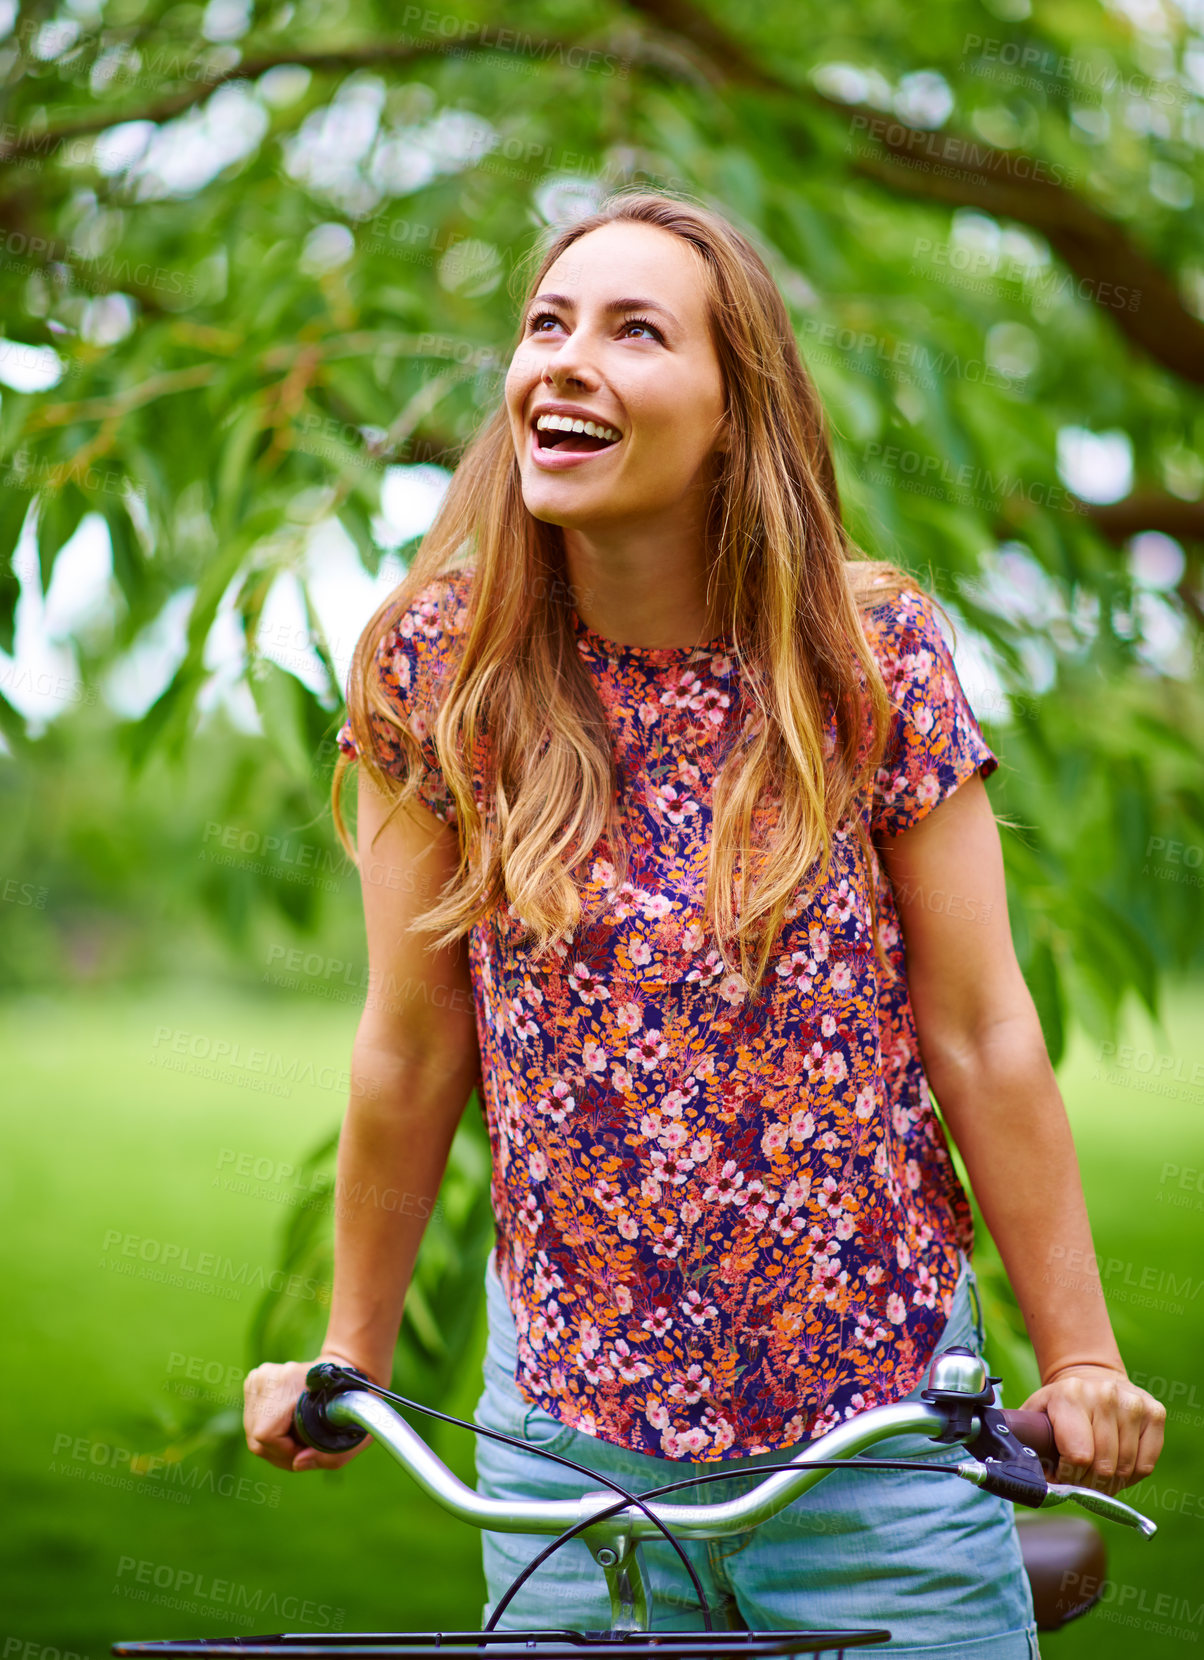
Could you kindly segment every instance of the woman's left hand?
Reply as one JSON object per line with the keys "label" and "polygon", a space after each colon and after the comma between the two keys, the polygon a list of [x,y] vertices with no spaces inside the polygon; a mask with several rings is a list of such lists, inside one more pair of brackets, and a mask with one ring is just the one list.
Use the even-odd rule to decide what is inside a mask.
{"label": "woman's left hand", "polygon": [[1070,1365],[1053,1374],[1024,1404],[1025,1409],[1044,1411],[1050,1418],[1061,1457],[1055,1479],[1113,1494],[1151,1474],[1163,1448],[1166,1408],[1151,1395],[1129,1381],[1124,1371],[1101,1364]]}

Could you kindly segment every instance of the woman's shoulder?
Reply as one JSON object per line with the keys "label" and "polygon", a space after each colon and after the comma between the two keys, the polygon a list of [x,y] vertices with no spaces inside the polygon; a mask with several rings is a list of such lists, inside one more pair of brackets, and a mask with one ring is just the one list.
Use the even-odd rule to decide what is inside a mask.
{"label": "woman's shoulder", "polygon": [[[421,742],[429,746],[431,728],[457,655],[453,644],[464,628],[471,585],[472,570],[461,567],[449,569],[417,585],[405,581],[372,630],[376,641],[366,678]],[[394,729],[371,704],[367,715],[387,771],[396,769],[400,753]],[[338,747],[352,759],[360,753],[349,715],[337,735]],[[427,755],[428,766],[436,765],[433,747]]]}
{"label": "woman's shoulder", "polygon": [[386,646],[394,647],[401,641],[413,642],[420,648],[441,645],[464,631],[474,572],[468,567],[457,567],[438,574],[415,591],[411,588],[400,595],[389,613],[383,639]]}
{"label": "woman's shoulder", "polygon": [[461,568],[443,572],[414,588],[407,583],[385,615],[376,647],[376,664],[387,685],[400,686],[404,691],[420,680],[431,690],[452,666],[456,656],[456,641],[465,632],[472,573]]}
{"label": "woman's shoulder", "polygon": [[926,649],[942,651],[945,645],[933,597],[905,572],[881,561],[848,561],[847,569],[849,586],[867,642],[882,668],[895,663],[903,655]]}

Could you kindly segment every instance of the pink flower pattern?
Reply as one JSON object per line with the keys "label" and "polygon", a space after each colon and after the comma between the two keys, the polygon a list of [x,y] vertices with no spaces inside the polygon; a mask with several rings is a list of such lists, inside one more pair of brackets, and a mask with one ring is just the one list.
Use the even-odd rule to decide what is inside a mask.
{"label": "pink flower pattern", "polygon": [[[621,820],[630,851],[629,880],[616,887],[613,849],[599,843],[582,886],[583,923],[541,963],[523,948],[521,919],[500,906],[470,932],[469,953],[482,1063],[482,1108],[492,1148],[499,1270],[517,1321],[519,1389],[561,1422],[638,1452],[703,1462],[791,1447],[865,1407],[899,1399],[917,1384],[948,1316],[963,1249],[972,1247],[971,1216],[926,1086],[906,984],[904,948],[890,885],[875,855],[866,871],[850,821],[836,827],[828,878],[807,904],[797,894],[759,996],[724,966],[702,910],[713,776],[754,713],[729,642],[660,650],[609,643],[572,616],[576,644],[605,709],[617,766]],[[885,759],[859,811],[873,836],[894,837],[918,822],[977,770],[988,777],[998,763],[982,737],[927,598],[903,594],[869,612],[864,625],[896,710]],[[376,656],[384,687],[423,745],[421,801],[447,824],[456,818],[430,734],[442,679],[464,621],[471,571],[434,582],[389,629]],[[869,936],[872,882],[883,946],[899,978],[881,975]],[[389,766],[401,764],[394,734],[378,724]],[[347,722],[337,740],[348,756],[357,751]],[[475,757],[476,789],[483,788],[483,757]]]}

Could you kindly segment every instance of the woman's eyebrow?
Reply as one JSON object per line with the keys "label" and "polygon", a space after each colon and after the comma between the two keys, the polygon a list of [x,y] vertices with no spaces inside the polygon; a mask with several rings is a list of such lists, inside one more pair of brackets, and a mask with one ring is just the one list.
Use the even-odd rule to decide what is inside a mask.
{"label": "woman's eyebrow", "polygon": [[[620,298],[604,303],[602,309],[605,313],[614,314],[625,311],[642,309],[659,311],[673,324],[680,326],[678,319],[668,308],[653,300],[642,298]],[[575,303],[570,297],[555,293],[541,293],[532,299],[531,304],[542,303],[557,305],[572,309]]]}

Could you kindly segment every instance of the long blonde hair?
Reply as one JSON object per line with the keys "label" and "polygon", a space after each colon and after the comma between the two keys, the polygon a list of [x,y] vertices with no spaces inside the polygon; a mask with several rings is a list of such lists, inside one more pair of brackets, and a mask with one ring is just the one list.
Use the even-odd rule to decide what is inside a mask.
{"label": "long blonde hair", "polygon": [[[890,705],[857,611],[918,585],[891,564],[860,559],[844,528],[822,404],[800,357],[783,300],[763,260],[743,233],[713,210],[666,193],[627,189],[614,193],[594,212],[553,235],[526,287],[513,352],[530,302],[549,268],[580,236],[615,221],[650,224],[683,238],[702,256],[709,320],[728,402],[728,448],[715,455],[706,523],[708,569],[716,583],[721,620],[760,714],[744,744],[734,745],[714,781],[712,832],[704,908],[726,966],[734,937],[740,972],[753,992],[761,985],[783,919],[800,884],[813,891],[827,875],[833,831],[850,813],[867,862],[869,852],[858,808],[886,744]],[[498,905],[512,905],[537,956],[579,924],[584,912],[575,876],[604,832],[615,857],[615,886],[627,879],[627,850],[616,812],[616,774],[602,705],[574,642],[562,532],[527,511],[504,398],[469,445],[404,579],[373,614],[356,645],[348,680],[348,714],[362,763],[385,795],[408,800],[419,783],[419,743],[380,685],[373,662],[392,620],[435,580],[471,566],[471,594],[431,736],[455,807],[460,847],[460,869],[414,927],[439,934],[436,946],[450,945]],[[382,770],[369,711],[398,733],[406,761],[404,781]],[[334,822],[343,847],[358,864],[340,809],[341,782],[350,761],[340,753],[332,785]],[[753,847],[753,826],[771,800],[778,813],[763,846]],[[473,756],[487,753],[489,769],[479,808],[472,789]],[[825,756],[825,725],[834,712],[836,743]]]}

